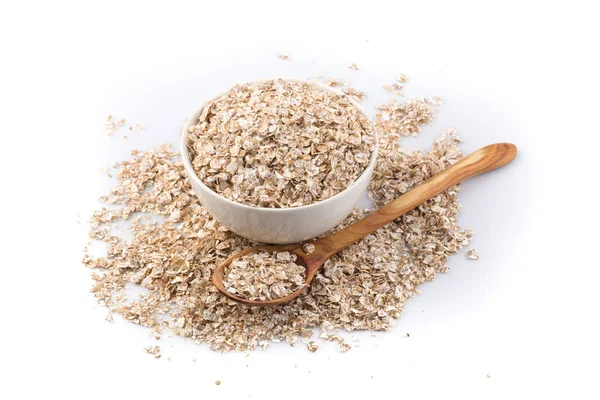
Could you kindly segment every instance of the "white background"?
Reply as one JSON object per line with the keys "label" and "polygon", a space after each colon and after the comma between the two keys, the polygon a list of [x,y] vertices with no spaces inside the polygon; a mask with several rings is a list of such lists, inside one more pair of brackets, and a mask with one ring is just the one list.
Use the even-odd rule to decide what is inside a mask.
{"label": "white background", "polygon": [[[89,2],[3,2],[0,8],[0,104],[2,112],[2,289],[0,293],[4,310],[0,359],[4,370],[0,391],[1,398],[237,398],[241,399],[298,398],[515,398],[548,395],[598,399],[598,236],[598,136],[599,80],[597,12],[590,3],[475,2],[471,4],[420,2],[241,2],[139,3],[102,1],[94,5]],[[151,339],[148,330],[117,320],[113,325],[104,321],[106,311],[94,303],[88,270],[79,265],[87,233],[83,222],[98,205],[96,199],[112,186],[98,168],[126,158],[129,149],[145,150],[166,141],[176,143],[184,119],[208,97],[239,81],[276,76],[307,78],[319,73],[340,77],[368,94],[367,109],[392,97],[381,88],[401,72],[410,76],[405,92],[408,97],[440,95],[445,99],[434,122],[418,139],[405,139],[406,146],[426,149],[443,129],[457,127],[467,153],[492,142],[511,141],[519,147],[518,159],[505,168],[463,184],[461,225],[477,231],[473,244],[482,257],[475,263],[460,254],[450,260],[451,271],[422,286],[424,294],[409,301],[396,327],[388,333],[355,333],[347,336],[354,349],[344,354],[325,344],[313,355],[301,345],[274,344],[265,351],[221,354],[177,338]],[[107,114],[147,126],[145,132],[121,130],[109,138],[102,133]],[[164,357],[155,361],[142,348],[159,343]],[[288,52],[291,61],[280,61],[275,53]],[[353,72],[345,66],[354,61],[362,69]]]}

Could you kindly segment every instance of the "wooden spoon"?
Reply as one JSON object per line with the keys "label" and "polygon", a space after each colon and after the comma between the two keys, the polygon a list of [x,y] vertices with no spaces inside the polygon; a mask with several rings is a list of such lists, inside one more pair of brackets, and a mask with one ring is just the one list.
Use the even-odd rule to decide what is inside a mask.
{"label": "wooden spoon", "polygon": [[[300,295],[310,283],[318,269],[332,256],[348,246],[380,228],[439,194],[454,185],[479,174],[504,166],[514,159],[518,150],[515,145],[507,143],[500,143],[487,146],[469,155],[435,176],[360,220],[342,230],[313,242],[314,250],[309,254],[305,253],[300,244],[263,246],[243,250],[229,257],[218,266],[213,273],[212,280],[217,289],[230,299],[251,306],[272,306],[287,302]],[[223,284],[224,269],[235,259],[249,253],[262,251],[270,252],[279,251],[289,251],[298,255],[296,263],[306,268],[306,285],[287,296],[280,298],[262,301],[258,300],[250,300],[239,297],[227,291]]]}

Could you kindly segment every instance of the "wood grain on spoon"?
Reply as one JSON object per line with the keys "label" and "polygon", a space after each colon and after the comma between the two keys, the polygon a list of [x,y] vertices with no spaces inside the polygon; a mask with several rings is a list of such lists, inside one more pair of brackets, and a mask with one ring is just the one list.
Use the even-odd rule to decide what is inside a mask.
{"label": "wood grain on spoon", "polygon": [[290,251],[298,255],[297,263],[306,267],[306,285],[310,284],[315,274],[328,258],[367,235],[373,232],[453,186],[473,176],[504,166],[514,159],[518,150],[515,145],[507,143],[500,143],[487,146],[469,155],[428,180],[362,219],[342,230],[313,242],[315,248],[309,255],[304,252],[301,245],[297,244],[278,246],[264,246],[246,249],[233,255],[220,264],[215,270],[212,277],[213,283],[217,289],[232,300],[251,306],[272,306],[287,302],[298,296],[304,291],[305,287],[296,291],[285,297],[263,301],[245,299],[228,292],[222,284],[224,269],[235,259],[248,253],[263,250],[271,252],[278,251]]}

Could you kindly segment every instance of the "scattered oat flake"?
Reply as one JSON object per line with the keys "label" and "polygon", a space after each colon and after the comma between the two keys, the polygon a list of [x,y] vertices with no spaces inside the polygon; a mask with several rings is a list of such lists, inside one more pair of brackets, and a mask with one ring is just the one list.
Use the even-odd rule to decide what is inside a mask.
{"label": "scattered oat flake", "polygon": [[347,67],[352,70],[359,70],[359,67],[354,63],[351,64]]}
{"label": "scattered oat flake", "polygon": [[289,58],[288,54],[280,52],[278,53],[277,54],[277,55],[280,59],[285,60],[289,60]]}
{"label": "scattered oat flake", "polygon": [[158,359],[161,358],[160,350],[160,346],[156,345],[158,346],[149,346],[149,347],[144,349],[147,353],[152,355],[156,358]]}
{"label": "scattered oat flake", "polygon": [[439,96],[433,96],[430,100],[431,104],[437,105],[441,105],[443,103],[443,99]]}
{"label": "scattered oat flake", "polygon": [[114,122],[110,121],[105,123],[105,129],[104,127],[105,134],[109,135],[113,134],[116,130],[117,128]]}
{"label": "scattered oat flake", "polygon": [[398,78],[396,79],[401,83],[406,83],[408,81],[408,77],[404,74],[400,74]]}
{"label": "scattered oat flake", "polygon": [[313,252],[315,248],[315,245],[312,243],[305,243],[303,246],[303,251],[307,254],[309,254]]}
{"label": "scattered oat flake", "polygon": [[383,89],[384,88],[387,91],[395,94],[401,96],[403,96],[403,93],[399,92],[403,89],[403,86],[396,82],[395,82],[391,85],[384,85]]}
{"label": "scattered oat flake", "polygon": [[307,344],[307,346],[308,350],[314,353],[315,352],[317,351],[319,346],[318,346],[316,342],[312,341]]}
{"label": "scattered oat flake", "polygon": [[477,260],[479,259],[479,255],[478,254],[474,249],[471,249],[467,251],[466,256],[468,259],[473,260]]}
{"label": "scattered oat flake", "polygon": [[114,322],[113,317],[111,313],[109,313],[105,318],[106,321],[110,322]]}
{"label": "scattered oat flake", "polygon": [[351,345],[348,344],[343,342],[339,342],[341,343],[338,343],[338,348],[340,351],[340,352],[344,353],[350,350],[351,349]]}
{"label": "scattered oat flake", "polygon": [[120,128],[125,125],[126,122],[125,119],[121,119],[117,121],[114,120],[112,115],[108,115],[107,118],[104,129],[105,133],[105,134],[110,135],[112,134]]}
{"label": "scattered oat flake", "polygon": [[345,85],[345,82],[339,78],[335,78],[331,77],[326,79],[323,81],[323,84],[333,87],[337,87]]}
{"label": "scattered oat flake", "polygon": [[139,123],[138,124],[137,122],[136,127],[141,130],[145,130],[145,126]]}
{"label": "scattered oat flake", "polygon": [[221,381],[220,380],[216,380],[215,383],[217,386],[221,385]]}

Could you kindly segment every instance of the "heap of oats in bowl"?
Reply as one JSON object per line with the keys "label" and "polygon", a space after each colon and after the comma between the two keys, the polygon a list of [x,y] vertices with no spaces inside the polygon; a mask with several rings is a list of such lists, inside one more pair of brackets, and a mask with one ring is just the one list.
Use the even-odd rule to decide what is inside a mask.
{"label": "heap of oats in bowl", "polygon": [[279,208],[304,206],[330,198],[350,186],[360,176],[370,163],[376,140],[372,122],[349,96],[308,83],[277,79],[238,85],[214,101],[206,104],[196,125],[190,128],[188,146],[193,167],[201,181],[215,192],[233,201],[256,207]]}
{"label": "heap of oats in bowl", "polygon": [[266,300],[282,298],[305,286],[305,267],[296,264],[297,255],[286,251],[270,253],[266,251],[247,254],[235,259],[224,271],[223,286],[231,293],[239,297],[251,300]]}

